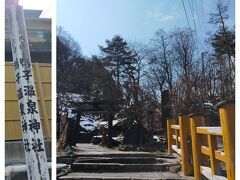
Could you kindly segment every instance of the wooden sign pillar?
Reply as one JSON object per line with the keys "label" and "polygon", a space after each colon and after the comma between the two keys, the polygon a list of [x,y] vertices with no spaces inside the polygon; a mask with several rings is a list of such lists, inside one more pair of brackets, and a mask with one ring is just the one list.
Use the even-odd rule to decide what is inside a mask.
{"label": "wooden sign pillar", "polygon": [[24,17],[23,12],[23,8],[19,6],[17,1],[12,0],[7,2],[6,7],[8,17],[11,43],[12,52],[15,74],[19,111],[21,123],[24,151],[25,149],[25,156],[27,169],[28,179],[31,180],[49,180],[49,175],[46,155],[43,136],[40,117],[37,99],[36,89],[35,88],[32,68],[29,48]]}

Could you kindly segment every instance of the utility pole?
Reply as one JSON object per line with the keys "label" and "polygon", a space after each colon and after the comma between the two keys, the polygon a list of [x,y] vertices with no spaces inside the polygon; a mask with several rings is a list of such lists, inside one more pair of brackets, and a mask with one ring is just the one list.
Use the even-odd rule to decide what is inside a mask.
{"label": "utility pole", "polygon": [[27,168],[28,180],[50,180],[49,175],[45,148],[38,105],[37,96],[34,81],[31,60],[28,41],[27,37],[25,21],[22,6],[18,6],[18,0],[6,0],[6,10],[8,18],[9,27],[13,60],[15,76],[17,93],[18,102],[21,125],[24,149],[25,153],[26,164]]}

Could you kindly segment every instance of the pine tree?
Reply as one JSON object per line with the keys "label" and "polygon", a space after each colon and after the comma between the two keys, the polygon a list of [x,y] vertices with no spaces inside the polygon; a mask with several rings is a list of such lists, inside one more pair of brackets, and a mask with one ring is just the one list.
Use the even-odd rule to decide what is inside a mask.
{"label": "pine tree", "polygon": [[214,13],[210,13],[210,16],[209,23],[214,25],[217,26],[218,26],[218,30],[213,34],[211,40],[212,40],[211,44],[213,47],[216,53],[220,55],[227,54],[230,61],[232,55],[233,56],[235,57],[235,32],[229,30],[226,24],[226,21],[229,17],[227,13],[228,8],[226,4],[225,4],[220,0],[219,0],[216,5],[216,12]]}
{"label": "pine tree", "polygon": [[135,69],[135,65],[136,61],[135,56],[132,52],[128,46],[126,41],[122,40],[124,39],[118,35],[117,35],[112,38],[112,40],[106,40],[106,47],[100,46],[99,47],[102,52],[104,55],[103,59],[105,67],[109,70],[113,77],[117,85],[120,86],[124,79],[125,79],[132,75]]}
{"label": "pine tree", "polygon": [[229,17],[227,13],[228,7],[226,4],[224,4],[222,0],[219,0],[216,4],[216,11],[215,13],[211,13],[210,16],[209,23],[214,25],[218,27],[215,33],[210,36],[210,43],[212,46],[214,50],[214,54],[216,63],[218,66],[219,70],[217,74],[219,78],[220,93],[220,97],[223,99],[229,96],[233,96],[235,92],[235,31],[233,30],[229,30],[229,28],[226,24],[226,22]]}

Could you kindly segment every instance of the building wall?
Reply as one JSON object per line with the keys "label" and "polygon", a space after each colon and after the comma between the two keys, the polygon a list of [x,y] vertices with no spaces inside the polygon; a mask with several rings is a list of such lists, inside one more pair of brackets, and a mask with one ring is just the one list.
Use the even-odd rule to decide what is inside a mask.
{"label": "building wall", "polygon": [[[5,64],[5,140],[15,140],[22,139],[22,135],[20,123],[20,118],[19,114],[17,97],[16,92],[15,75],[14,77],[13,63],[7,61]],[[35,82],[36,91],[38,98],[40,112],[42,125],[43,129],[43,134],[45,138],[51,138],[51,65],[49,64],[37,63],[33,63],[33,71]]]}
{"label": "building wall", "polygon": [[[29,46],[32,59],[32,62],[45,63],[51,63],[51,19],[45,18],[33,18],[31,19],[25,19],[26,26],[27,30]],[[12,61],[12,57],[11,46],[10,40],[8,19],[5,19],[5,60],[8,61]]]}

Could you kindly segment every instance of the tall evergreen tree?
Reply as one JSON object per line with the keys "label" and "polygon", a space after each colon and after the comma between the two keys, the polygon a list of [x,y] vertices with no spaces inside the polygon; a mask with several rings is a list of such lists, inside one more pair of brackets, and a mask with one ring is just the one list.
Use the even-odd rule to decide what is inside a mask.
{"label": "tall evergreen tree", "polygon": [[218,27],[215,33],[210,36],[210,44],[212,45],[214,52],[215,60],[215,64],[219,66],[215,67],[220,70],[218,71],[217,72],[217,76],[219,80],[219,87],[220,91],[219,94],[221,99],[223,99],[227,97],[228,96],[233,96],[235,92],[235,30],[229,30],[229,28],[227,25],[226,21],[227,21],[229,17],[227,13],[228,7],[222,0],[219,0],[216,4],[216,10],[215,12],[210,14],[210,16],[209,23],[214,25]]}
{"label": "tall evergreen tree", "polygon": [[234,31],[230,31],[227,25],[226,26],[226,21],[227,21],[229,17],[227,13],[228,7],[226,4],[224,4],[222,0],[219,0],[216,5],[216,12],[214,13],[210,13],[210,16],[209,23],[214,25],[218,27],[217,31],[212,35],[211,40],[211,44],[217,54],[221,55],[225,54],[229,56],[228,57],[230,60],[232,55],[235,57],[235,33]]}
{"label": "tall evergreen tree", "polygon": [[106,47],[100,46],[99,47],[103,54],[103,59],[105,67],[109,70],[118,86],[120,86],[122,83],[124,79],[128,78],[129,75],[132,74],[135,69],[135,65],[136,61],[135,56],[132,52],[128,46],[126,41],[122,40],[124,39],[118,35],[117,35],[112,38],[112,40],[106,40]]}

